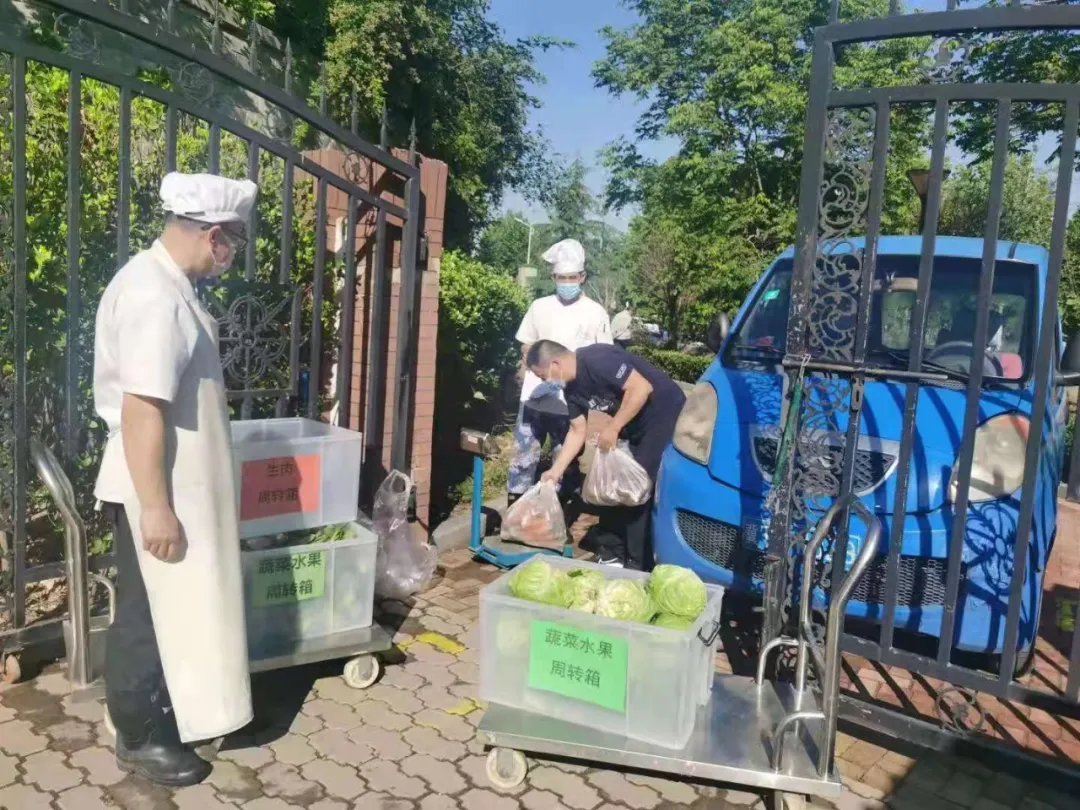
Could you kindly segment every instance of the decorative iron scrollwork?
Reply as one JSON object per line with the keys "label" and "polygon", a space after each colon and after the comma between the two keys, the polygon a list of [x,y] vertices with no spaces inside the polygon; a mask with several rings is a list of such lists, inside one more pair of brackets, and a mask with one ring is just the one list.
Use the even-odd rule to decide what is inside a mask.
{"label": "decorative iron scrollwork", "polygon": [[290,351],[294,338],[293,329],[299,326],[292,322],[296,291],[290,286],[252,282],[233,282],[219,285],[203,297],[204,301],[218,322],[222,364],[228,391],[250,391],[266,388],[280,389],[291,374],[282,373],[282,366],[290,364]]}
{"label": "decorative iron scrollwork", "polygon": [[924,54],[921,61],[921,72],[926,82],[933,83],[953,83],[961,81],[972,52],[974,39],[953,36],[935,39]]}
{"label": "decorative iron scrollwork", "polygon": [[936,708],[943,728],[965,735],[979,734],[986,722],[986,713],[981,705],[975,692],[961,687],[952,687],[942,691],[936,698]]}
{"label": "decorative iron scrollwork", "polygon": [[63,42],[65,51],[74,58],[96,63],[100,61],[100,48],[94,26],[89,20],[70,13],[62,13],[56,19],[54,25],[54,33]]}
{"label": "decorative iron scrollwork", "polygon": [[211,101],[215,92],[215,80],[213,75],[206,67],[194,62],[187,62],[171,69],[174,84],[181,94],[195,103],[205,104]]}

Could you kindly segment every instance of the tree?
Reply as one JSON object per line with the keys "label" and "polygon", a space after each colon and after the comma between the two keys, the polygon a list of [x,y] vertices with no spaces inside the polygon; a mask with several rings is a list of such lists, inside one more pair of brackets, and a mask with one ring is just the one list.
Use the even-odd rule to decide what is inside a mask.
{"label": "tree", "polygon": [[[1009,158],[1006,164],[999,235],[1000,239],[1048,245],[1054,210],[1054,183],[1048,174],[1037,169],[1032,155],[1026,154]],[[982,237],[985,233],[990,200],[992,161],[980,161],[962,169],[947,181],[944,187],[939,228],[940,234]]]}
{"label": "tree", "polygon": [[[643,293],[644,304],[667,310],[664,323],[678,337],[702,339],[710,317],[688,316],[702,301],[737,302],[769,259],[792,241],[795,227],[814,28],[828,21],[829,0],[633,0],[630,5],[641,21],[624,31],[606,29],[607,55],[593,69],[598,84],[616,94],[629,94],[649,102],[637,126],[637,140],[678,139],[678,154],[660,163],[643,158],[637,144],[625,139],[609,146],[603,160],[612,173],[605,201],[612,207],[641,206],[638,258],[669,254],[678,265],[665,271],[679,288],[664,307]],[[926,42],[904,39],[842,49],[834,73],[837,86],[906,84],[915,81]],[[892,204],[884,217],[886,229],[912,229],[917,217],[917,202],[904,176],[925,140],[926,117],[898,106],[893,117],[887,192]],[[845,17],[881,16],[888,11],[888,0],[859,0],[841,5]],[[655,277],[656,267],[634,269],[634,278]],[[657,251],[655,244],[678,246],[676,251]],[[687,300],[686,309],[671,305],[673,300]]]}
{"label": "tree", "polygon": [[489,267],[511,277],[516,276],[518,269],[530,261],[535,266],[538,256],[537,226],[533,226],[532,256],[529,255],[529,247],[530,227],[524,214],[510,211],[489,223],[481,233],[475,257]]}
{"label": "tree", "polygon": [[418,150],[449,165],[445,242],[450,247],[471,246],[480,227],[488,220],[507,189],[514,188],[539,196],[545,171],[545,143],[540,132],[528,129],[528,112],[539,104],[526,88],[544,81],[533,62],[537,51],[569,44],[544,37],[508,42],[497,25],[488,18],[488,0],[443,0],[420,3],[409,0],[228,0],[240,12],[256,14],[279,35],[291,39],[299,66],[305,69],[315,97],[319,62],[325,59],[331,112],[339,122],[350,120],[352,94],[356,92],[363,134],[370,140],[378,139],[380,114],[385,104],[392,143],[407,144],[412,121],[416,124]]}

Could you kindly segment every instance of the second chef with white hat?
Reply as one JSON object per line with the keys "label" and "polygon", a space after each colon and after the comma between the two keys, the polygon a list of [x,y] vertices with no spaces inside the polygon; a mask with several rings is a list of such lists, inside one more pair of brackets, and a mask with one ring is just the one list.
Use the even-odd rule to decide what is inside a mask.
{"label": "second chef with white hat", "polygon": [[247,223],[257,192],[256,184],[214,176],[171,173],[162,182],[160,194],[167,220],[161,238],[115,273],[102,298],[96,316],[94,383],[95,408],[110,430],[94,492],[113,517],[118,580],[117,610],[107,638],[106,684],[108,709],[117,731],[116,757],[120,768],[168,786],[192,785],[208,777],[211,768],[188,744],[221,736],[249,724],[252,714],[228,406],[219,351],[217,322],[197,299],[195,282],[222,275],[244,243]]}

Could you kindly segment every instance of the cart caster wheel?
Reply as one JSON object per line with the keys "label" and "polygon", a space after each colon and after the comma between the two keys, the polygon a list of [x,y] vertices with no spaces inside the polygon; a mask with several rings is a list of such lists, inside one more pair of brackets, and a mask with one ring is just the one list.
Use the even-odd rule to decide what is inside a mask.
{"label": "cart caster wheel", "polygon": [[374,655],[356,657],[348,661],[345,666],[343,676],[348,686],[361,690],[367,689],[377,681],[382,671],[381,661]]}
{"label": "cart caster wheel", "polygon": [[19,682],[22,678],[22,672],[21,659],[18,653],[13,653],[0,658],[0,680],[9,684],[14,684]]}
{"label": "cart caster wheel", "polygon": [[105,728],[109,735],[116,739],[117,734],[116,729],[107,708],[105,708],[104,713],[103,720]]}
{"label": "cart caster wheel", "polygon": [[510,790],[522,784],[526,777],[528,768],[525,756],[520,751],[503,748],[494,748],[489,752],[486,762],[486,773],[493,786],[502,790]]}
{"label": "cart caster wheel", "polygon": [[773,794],[773,810],[807,810],[807,804],[806,795],[787,792],[776,790]]}

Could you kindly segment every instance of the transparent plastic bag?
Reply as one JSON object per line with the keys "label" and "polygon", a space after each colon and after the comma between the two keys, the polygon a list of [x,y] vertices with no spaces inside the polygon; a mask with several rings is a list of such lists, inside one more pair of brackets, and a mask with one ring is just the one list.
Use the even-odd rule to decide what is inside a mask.
{"label": "transparent plastic bag", "polygon": [[582,488],[582,498],[586,503],[596,506],[640,506],[648,501],[652,488],[650,476],[634,458],[626,443],[621,443],[615,448],[608,451],[598,450],[593,458],[592,463]]}
{"label": "transparent plastic bag", "polygon": [[407,518],[412,482],[409,476],[393,470],[384,481],[376,494],[373,512],[373,524],[378,540],[375,591],[380,598],[404,600],[427,587],[436,569],[437,561],[437,549],[422,538],[413,535]]}
{"label": "transparent plastic bag", "polygon": [[507,511],[504,517],[501,532],[502,539],[533,547],[558,550],[562,551],[567,541],[567,536],[564,513],[558,498],[558,491],[556,485],[542,481],[522,495]]}

